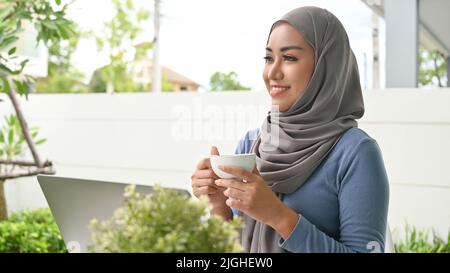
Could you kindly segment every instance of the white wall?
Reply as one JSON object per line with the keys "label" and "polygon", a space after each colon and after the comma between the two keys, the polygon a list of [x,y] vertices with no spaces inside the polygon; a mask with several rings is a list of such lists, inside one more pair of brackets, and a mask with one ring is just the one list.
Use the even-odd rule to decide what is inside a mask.
{"label": "white wall", "polygon": [[[40,135],[49,140],[38,148],[41,155],[53,161],[58,175],[151,184],[157,182],[163,185],[190,189],[190,177],[198,161],[208,155],[210,145],[217,145],[223,154],[232,154],[238,141],[248,129],[258,127],[266,115],[270,98],[263,92],[219,92],[215,93],[138,94],[86,94],[82,95],[70,94],[53,95],[33,94],[22,104],[30,126],[40,126]],[[368,91],[364,93],[366,112],[359,126],[377,140],[382,150],[390,181],[390,200],[389,223],[401,233],[406,222],[419,227],[434,227],[445,237],[450,226],[450,118],[450,89],[436,90],[396,90]],[[6,192],[10,211],[46,206],[46,202],[34,177],[6,182]],[[6,97],[0,96],[6,101],[0,104],[0,117],[11,110]]]}

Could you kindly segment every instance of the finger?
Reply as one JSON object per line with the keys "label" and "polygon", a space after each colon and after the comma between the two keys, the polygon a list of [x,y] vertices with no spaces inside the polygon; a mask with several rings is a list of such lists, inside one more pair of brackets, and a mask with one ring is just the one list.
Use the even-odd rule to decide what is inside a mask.
{"label": "finger", "polygon": [[193,190],[195,196],[205,195],[214,194],[218,192],[218,189],[210,186],[204,186],[202,187],[198,187]]}
{"label": "finger", "polygon": [[242,179],[244,179],[248,182],[250,182],[256,180],[257,176],[255,174],[251,173],[240,167],[230,166],[220,165],[219,168],[220,169],[225,172],[232,174]]}
{"label": "finger", "polygon": [[232,208],[234,208],[241,209],[242,205],[242,201],[239,199],[228,198],[225,203],[226,203],[226,205]]}
{"label": "finger", "polygon": [[197,165],[196,169],[200,170],[207,169],[211,169],[211,165],[210,160],[209,158],[203,158]]}
{"label": "finger", "polygon": [[217,176],[212,169],[206,169],[204,170],[196,170],[194,174],[192,175],[191,179],[197,179],[212,178],[216,179],[218,178]]}
{"label": "finger", "polygon": [[192,180],[192,187],[200,187],[209,186],[217,189],[222,192],[227,188],[219,186],[215,184],[215,178],[207,178],[203,179],[196,179]]}
{"label": "finger", "polygon": [[246,191],[248,189],[248,185],[247,184],[237,180],[233,179],[218,179],[214,181],[217,186],[228,188],[234,188],[242,191]]}
{"label": "finger", "polygon": [[215,188],[216,188],[220,187],[215,184],[215,179],[213,178],[204,178],[202,179],[194,179],[192,182],[192,186],[194,187],[211,186]]}
{"label": "finger", "polygon": [[258,169],[257,168],[256,164],[252,172],[253,173],[258,176],[261,176],[261,174],[260,174]]}
{"label": "finger", "polygon": [[223,193],[225,196],[233,198],[242,200],[245,196],[245,193],[242,191],[238,189],[232,188],[227,188]]}
{"label": "finger", "polygon": [[215,146],[211,146],[210,156],[211,155],[220,155],[217,147]]}

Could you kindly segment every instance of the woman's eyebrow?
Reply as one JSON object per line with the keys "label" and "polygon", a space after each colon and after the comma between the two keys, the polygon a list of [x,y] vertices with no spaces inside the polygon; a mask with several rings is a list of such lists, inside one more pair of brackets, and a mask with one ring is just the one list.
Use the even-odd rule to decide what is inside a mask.
{"label": "woman's eyebrow", "polygon": [[[284,52],[285,51],[293,49],[303,50],[305,49],[299,46],[296,46],[292,45],[290,46],[286,46],[281,48],[280,51]],[[266,47],[266,50],[271,52],[273,51],[270,47]]]}

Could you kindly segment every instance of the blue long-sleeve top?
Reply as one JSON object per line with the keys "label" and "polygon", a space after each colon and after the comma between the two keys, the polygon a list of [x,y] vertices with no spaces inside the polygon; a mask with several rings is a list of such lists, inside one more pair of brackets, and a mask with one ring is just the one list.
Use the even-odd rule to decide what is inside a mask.
{"label": "blue long-sleeve top", "polygon": [[[352,128],[347,130],[335,146],[304,184],[293,193],[284,195],[283,203],[298,213],[300,217],[294,229],[286,240],[280,239],[279,246],[289,252],[369,252],[384,251],[389,197],[389,190],[388,179],[379,147],[376,141],[359,128]],[[248,131],[235,150],[235,154],[249,153],[253,142],[259,133],[259,129]],[[233,208],[233,215],[237,214],[237,210]]]}

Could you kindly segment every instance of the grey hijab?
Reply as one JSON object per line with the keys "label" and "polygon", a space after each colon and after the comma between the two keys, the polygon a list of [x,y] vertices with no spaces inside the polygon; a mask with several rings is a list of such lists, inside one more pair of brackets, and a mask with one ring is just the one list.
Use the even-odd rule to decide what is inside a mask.
{"label": "grey hijab", "polygon": [[[257,154],[256,161],[258,170],[267,183],[282,201],[284,195],[292,193],[302,186],[339,140],[343,133],[348,129],[357,126],[356,120],[364,115],[364,106],[356,59],[350,47],[349,42],[345,29],[338,19],[327,10],[315,7],[303,7],[292,10],[272,25],[269,35],[280,21],[289,22],[311,45],[315,51],[315,70],[303,95],[297,99],[287,111],[279,112],[272,109],[263,123],[260,132],[250,151]],[[245,225],[241,233],[241,242],[246,252],[283,252],[278,243],[281,237],[272,228],[243,214]]]}

